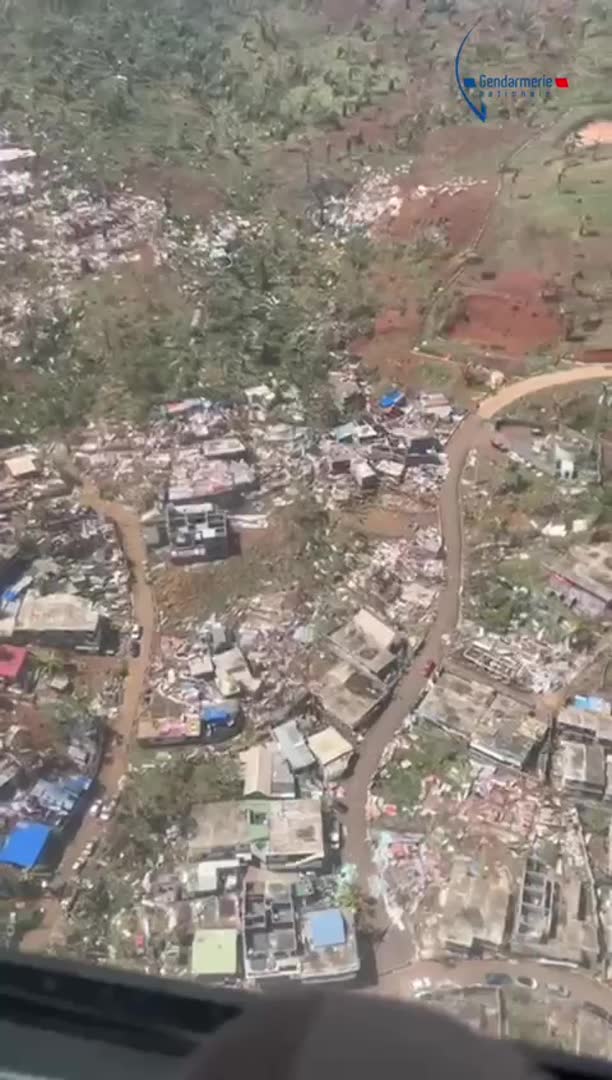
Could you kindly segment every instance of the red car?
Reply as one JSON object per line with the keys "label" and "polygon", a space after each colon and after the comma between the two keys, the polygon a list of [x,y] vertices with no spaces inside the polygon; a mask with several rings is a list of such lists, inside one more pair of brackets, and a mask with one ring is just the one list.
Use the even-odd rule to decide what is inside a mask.
{"label": "red car", "polygon": [[424,668],[423,672],[426,678],[429,678],[434,672],[436,668],[436,664],[434,660],[430,659],[430,660],[426,662]]}

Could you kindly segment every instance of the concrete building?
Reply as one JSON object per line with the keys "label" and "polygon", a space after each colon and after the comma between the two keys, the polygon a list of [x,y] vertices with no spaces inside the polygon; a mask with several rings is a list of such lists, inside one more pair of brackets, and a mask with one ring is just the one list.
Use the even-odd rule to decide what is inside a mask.
{"label": "concrete building", "polygon": [[397,636],[395,631],[376,616],[365,609],[361,609],[345,625],[334,632],[330,637],[331,644],[340,657],[346,659],[355,667],[365,669],[366,673],[382,679],[389,673],[397,662]]}
{"label": "concrete building", "polygon": [[243,442],[239,439],[233,436],[207,439],[202,445],[201,449],[204,457],[210,460],[237,460],[246,457],[246,448]]}
{"label": "concrete building", "polygon": [[521,769],[526,767],[547,736],[548,725],[537,718],[526,704],[506,694],[497,693],[491,686],[444,671],[417,707],[418,719],[434,725],[466,742],[474,757]]}
{"label": "concrete building", "polygon": [[383,704],[386,695],[379,682],[365,675],[346,660],[342,660],[329,668],[320,680],[313,684],[311,688],[323,711],[330,719],[351,730],[357,730],[369,724]]}
{"label": "concrete building", "polygon": [[561,442],[555,440],[553,444],[553,458],[555,473],[561,480],[568,481],[574,479],[576,475],[576,463],[577,454],[575,448],[565,445]]}
{"label": "concrete building", "polygon": [[323,780],[327,783],[331,783],[343,776],[347,769],[354,753],[353,745],[338,732],[336,728],[329,726],[309,737],[309,746],[318,764]]}
{"label": "concrete building", "polygon": [[564,740],[574,740],[582,742],[598,742],[604,747],[612,749],[612,717],[609,712],[597,712],[591,709],[581,708],[575,704],[566,706],[560,710],[557,719],[557,730]]}
{"label": "concrete building", "polygon": [[250,881],[247,876],[243,897],[243,936],[245,976],[256,983],[265,981],[271,977],[298,978],[300,971],[294,895],[292,885],[273,880]]}
{"label": "concrete building", "polygon": [[178,508],[169,503],[167,507],[167,519],[166,526],[170,547],[170,557],[172,562],[179,565],[192,563],[213,561],[226,558],[229,554],[230,540],[228,517],[225,511],[216,508],[210,503],[194,503]]}
{"label": "concrete building", "polygon": [[278,871],[312,869],[321,867],[325,855],[321,803],[314,799],[267,800],[262,798],[253,798],[242,801],[223,801],[194,808],[192,815],[195,825],[194,833],[188,842],[189,860],[237,858],[246,863],[253,859]]}
{"label": "concrete building", "polygon": [[220,860],[205,860],[195,864],[183,867],[179,872],[181,894],[188,899],[193,899],[203,896],[230,892],[236,889],[238,883],[239,859],[233,858]]}
{"label": "concrete building", "polygon": [[325,462],[330,476],[337,476],[346,474],[349,472],[353,455],[351,449],[342,444],[332,443],[325,448]]}
{"label": "concrete building", "polygon": [[457,857],[453,862],[443,910],[443,927],[441,935],[447,949],[472,954],[501,950],[507,942],[509,934],[508,920],[513,892],[514,868],[498,861],[493,852],[485,849],[480,854],[478,859],[467,857]]}
{"label": "concrete building", "polygon": [[590,618],[608,618],[612,612],[612,568],[608,565],[610,556],[608,545],[589,545],[573,548],[569,554],[549,567],[549,583],[554,592],[572,609]]}
{"label": "concrete building", "polygon": [[269,835],[265,853],[265,862],[271,868],[279,870],[294,870],[317,869],[322,865],[325,853],[321,807],[321,801],[314,799],[295,799],[293,800],[276,800],[269,805]]}
{"label": "concrete building", "polygon": [[241,497],[256,486],[257,480],[255,470],[243,461],[225,460],[211,460],[203,453],[203,444],[196,447],[180,450],[175,459],[167,493],[167,501],[178,509],[190,504],[211,503],[223,507],[233,506],[240,502]]}
{"label": "concrete building", "polygon": [[33,454],[26,453],[11,457],[5,460],[5,467],[11,479],[16,480],[25,480],[34,478],[40,474],[40,466],[36,457]]}
{"label": "concrete building", "polygon": [[468,645],[462,654],[463,658],[475,667],[503,683],[513,683],[519,674],[521,665],[509,656],[501,656],[476,641]]}
{"label": "concrete building", "polygon": [[512,950],[518,954],[543,958],[561,963],[593,967],[598,961],[600,951],[597,918],[597,904],[592,883],[589,879],[586,865],[582,873],[562,852],[550,850],[546,858],[534,852],[527,859],[519,896],[511,942]]}
{"label": "concrete building", "polygon": [[252,675],[247,660],[239,648],[235,647],[218,653],[212,658],[215,671],[215,678],[221,694],[225,697],[230,697],[238,694],[242,691],[248,694],[256,693],[262,683]]}
{"label": "concrete building", "polygon": [[371,491],[376,489],[379,481],[378,476],[374,469],[365,461],[358,459],[352,459],[350,466],[350,473],[360,490],[365,491]]}
{"label": "concrete building", "polygon": [[277,744],[279,752],[288,763],[293,773],[296,774],[312,768],[315,763],[315,758],[309,746],[296,721],[289,720],[273,729],[273,736]]}
{"label": "concrete building", "polygon": [[195,932],[191,949],[191,975],[198,979],[214,983],[236,978],[238,974],[238,930],[227,929],[200,929]]}
{"label": "concrete building", "polygon": [[213,802],[193,809],[192,814],[195,824],[195,830],[188,842],[188,856],[190,861],[237,857],[246,862],[254,855],[263,855],[269,835],[268,810],[268,803],[263,800],[255,800]]}
{"label": "concrete building", "polygon": [[315,900],[294,883],[281,881],[266,874],[258,874],[254,879],[249,871],[246,878],[243,899],[243,934],[245,975],[250,985],[263,987],[273,981],[286,980],[319,983],[346,981],[355,978],[360,968],[353,917],[349,912],[326,906],[322,900]]}
{"label": "concrete building", "polygon": [[17,645],[32,642],[49,647],[67,648],[85,652],[96,653],[100,651],[103,632],[103,619],[98,609],[87,600],[69,593],[54,593],[42,596],[29,591],[24,598],[15,620],[12,638]]}
{"label": "concrete building", "polygon": [[603,747],[597,744],[571,741],[561,744],[561,782],[563,791],[578,801],[585,800],[589,801],[602,799],[606,786],[606,756]]}

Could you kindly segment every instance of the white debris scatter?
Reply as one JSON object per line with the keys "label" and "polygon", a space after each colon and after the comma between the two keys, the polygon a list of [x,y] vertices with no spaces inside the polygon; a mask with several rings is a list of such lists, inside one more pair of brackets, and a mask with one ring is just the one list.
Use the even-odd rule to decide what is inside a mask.
{"label": "white debris scatter", "polygon": [[333,197],[327,205],[327,221],[339,235],[359,230],[368,231],[383,219],[393,219],[399,215],[403,202],[403,196],[399,185],[392,174],[384,172],[378,172],[368,176],[364,181],[354,187],[345,198]]}
{"label": "white debris scatter", "polygon": [[11,162],[23,159],[31,158],[35,156],[35,152],[29,149],[22,149],[14,147],[0,147],[0,164]]}
{"label": "white debris scatter", "polygon": [[458,177],[459,178],[437,185],[427,186],[422,184],[417,186],[411,194],[412,199],[421,199],[447,195],[454,196],[466,190],[479,184],[488,184],[487,180],[478,180],[470,178]]}

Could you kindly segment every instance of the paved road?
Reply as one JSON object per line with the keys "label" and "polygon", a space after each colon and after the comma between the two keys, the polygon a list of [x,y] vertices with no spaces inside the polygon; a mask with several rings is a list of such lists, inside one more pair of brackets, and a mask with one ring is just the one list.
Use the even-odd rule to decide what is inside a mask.
{"label": "paved road", "polygon": [[541,985],[548,983],[562,985],[570,991],[572,1000],[577,1003],[589,1002],[612,1012],[612,989],[594,981],[579,971],[560,966],[546,965],[527,960],[475,960],[462,961],[453,967],[433,962],[424,962],[412,965],[406,969],[388,974],[382,978],[378,990],[388,996],[411,998],[417,988],[413,986],[414,980],[426,978],[433,984],[425,989],[434,989],[438,984],[453,983],[462,986],[476,985],[484,981],[486,975],[492,973],[505,973],[515,978],[520,975],[532,977]]}
{"label": "paved road", "polygon": [[[400,683],[392,701],[362,742],[358,761],[353,774],[345,786],[347,811],[345,819],[347,835],[345,854],[346,861],[356,863],[362,888],[368,893],[370,880],[375,875],[367,833],[366,806],[368,791],[384,749],[397,733],[404,718],[417,702],[425,687],[424,669],[429,659],[439,664],[444,652],[444,637],[453,631],[459,619],[462,583],[463,545],[460,481],[469,450],[488,440],[483,423],[521,399],[539,392],[579,382],[612,378],[612,365],[576,366],[578,367],[535,376],[504,387],[481,402],[476,412],[467,416],[454,434],[447,447],[449,471],[440,493],[439,504],[440,524],[447,560],[447,582],[440,596],[436,617],[421,652]],[[392,926],[387,926],[387,919],[379,903],[375,921],[387,931],[377,950],[378,971],[392,971],[409,964],[406,935]]]}
{"label": "paved road", "polygon": [[[140,656],[128,659],[128,672],[123,685],[123,699],[113,730],[124,737],[122,743],[114,748],[112,760],[102,765],[98,780],[108,799],[116,794],[121,776],[126,772],[130,743],[145,687],[155,627],[155,612],[152,592],[146,579],[147,554],[138,515],[135,511],[116,502],[102,500],[93,485],[86,481],[82,488],[81,499],[84,504],[115,523],[123,550],[132,570],[132,601],[135,620],[143,627]],[[73,876],[72,866],[88,842],[101,834],[105,825],[99,820],[86,815],[73,841],[67,846],[55,878],[55,882],[70,881]],[[44,919],[41,926],[24,937],[21,944],[22,951],[41,952],[50,944],[53,933],[61,920],[61,909],[58,900],[49,898],[44,905]]]}

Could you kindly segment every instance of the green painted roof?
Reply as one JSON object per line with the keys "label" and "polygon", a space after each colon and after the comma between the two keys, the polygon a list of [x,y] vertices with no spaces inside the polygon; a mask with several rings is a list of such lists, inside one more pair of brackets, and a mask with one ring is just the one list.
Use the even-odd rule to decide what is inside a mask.
{"label": "green painted roof", "polygon": [[248,811],[249,817],[249,833],[251,843],[259,845],[266,843],[269,839],[269,815],[270,801],[263,799],[243,799],[242,806]]}
{"label": "green painted roof", "polygon": [[191,958],[191,973],[195,976],[213,976],[232,975],[236,974],[238,965],[237,946],[238,931],[232,929],[204,929],[196,931],[192,945]]}

